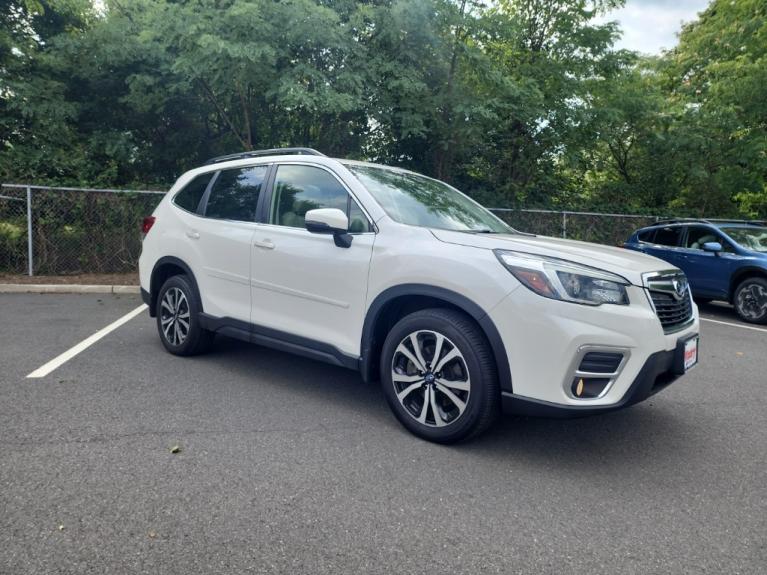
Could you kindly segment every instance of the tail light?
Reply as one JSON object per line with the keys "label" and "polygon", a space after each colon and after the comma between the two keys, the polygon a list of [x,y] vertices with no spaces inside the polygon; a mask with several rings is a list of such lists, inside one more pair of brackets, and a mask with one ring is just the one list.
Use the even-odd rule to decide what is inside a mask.
{"label": "tail light", "polygon": [[153,216],[148,216],[143,218],[141,229],[142,239],[146,236],[151,229],[157,219]]}

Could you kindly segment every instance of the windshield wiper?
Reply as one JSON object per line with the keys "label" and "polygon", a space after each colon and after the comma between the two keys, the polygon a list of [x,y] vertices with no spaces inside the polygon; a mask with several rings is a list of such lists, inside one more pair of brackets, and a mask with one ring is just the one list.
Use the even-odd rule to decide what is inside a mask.
{"label": "windshield wiper", "polygon": [[489,229],[469,229],[471,230],[466,230],[470,233],[486,234],[490,234],[499,233]]}

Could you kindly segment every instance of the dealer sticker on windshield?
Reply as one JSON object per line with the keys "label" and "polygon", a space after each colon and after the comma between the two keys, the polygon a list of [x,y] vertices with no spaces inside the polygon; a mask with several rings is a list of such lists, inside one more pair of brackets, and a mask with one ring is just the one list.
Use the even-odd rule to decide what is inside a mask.
{"label": "dealer sticker on windshield", "polygon": [[698,337],[694,337],[684,342],[684,352],[683,363],[684,371],[688,370],[697,364],[698,358]]}

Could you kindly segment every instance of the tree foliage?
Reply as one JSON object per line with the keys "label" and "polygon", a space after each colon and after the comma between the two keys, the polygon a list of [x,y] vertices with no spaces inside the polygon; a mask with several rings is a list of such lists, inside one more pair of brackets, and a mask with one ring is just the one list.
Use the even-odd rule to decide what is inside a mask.
{"label": "tree foliage", "polygon": [[767,215],[767,104],[762,91],[767,82],[767,8],[763,0],[714,0],[698,19],[684,28],[677,48],[654,59],[615,49],[619,27],[598,17],[621,5],[623,0],[500,0],[489,4],[465,0],[109,0],[97,11],[89,0],[0,0],[0,177],[6,180],[122,186],[166,185],[185,170],[214,155],[250,149],[290,145],[313,146],[329,154],[405,166],[453,183],[487,204],[671,212],[705,215]]}

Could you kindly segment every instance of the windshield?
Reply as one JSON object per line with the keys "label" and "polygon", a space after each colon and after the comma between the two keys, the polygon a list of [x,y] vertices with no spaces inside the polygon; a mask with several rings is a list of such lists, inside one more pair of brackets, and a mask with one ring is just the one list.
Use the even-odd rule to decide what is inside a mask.
{"label": "windshield", "polygon": [[412,173],[382,168],[347,164],[346,166],[361,182],[391,218],[397,222],[416,226],[458,231],[489,233],[516,233],[513,229],[487,210],[450,186],[439,181]]}
{"label": "windshield", "polygon": [[746,249],[763,253],[767,253],[767,227],[724,227],[723,230],[735,241],[741,246]]}

